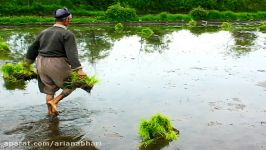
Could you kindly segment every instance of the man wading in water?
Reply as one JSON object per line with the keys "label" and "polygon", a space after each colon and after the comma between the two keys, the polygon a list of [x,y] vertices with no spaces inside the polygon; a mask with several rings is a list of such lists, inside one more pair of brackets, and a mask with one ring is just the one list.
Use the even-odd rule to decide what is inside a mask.
{"label": "man wading in water", "polygon": [[[67,30],[67,26],[69,26],[71,22],[72,16],[67,8],[55,10],[55,16],[56,22],[53,27],[51,27],[41,32],[37,37],[33,44],[29,48],[26,55],[26,62],[31,65],[37,57],[36,63],[38,75],[38,83],[40,91],[41,92],[46,94],[46,100],[48,108],[48,115],[58,115],[57,107],[60,100],[64,98],[74,91],[74,89],[63,88],[63,84],[65,80],[69,77],[72,71],[76,71],[80,76],[81,78],[86,76],[86,73],[82,69],[78,56],[77,46],[74,34]],[[55,94],[61,87],[64,90],[56,97]]]}

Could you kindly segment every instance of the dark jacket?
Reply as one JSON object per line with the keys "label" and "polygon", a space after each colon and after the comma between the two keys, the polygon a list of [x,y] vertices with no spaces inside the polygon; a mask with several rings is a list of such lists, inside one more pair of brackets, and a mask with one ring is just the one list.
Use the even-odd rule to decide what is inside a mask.
{"label": "dark jacket", "polygon": [[37,56],[39,55],[47,57],[66,57],[72,69],[77,69],[82,67],[78,58],[78,52],[75,37],[73,33],[67,30],[62,27],[57,26],[53,26],[41,32],[33,43],[29,48],[27,52],[26,57],[30,62],[34,62]]}

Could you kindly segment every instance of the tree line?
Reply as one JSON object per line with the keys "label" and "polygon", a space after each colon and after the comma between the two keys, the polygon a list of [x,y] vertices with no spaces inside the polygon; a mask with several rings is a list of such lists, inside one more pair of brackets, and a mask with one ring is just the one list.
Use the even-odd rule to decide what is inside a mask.
{"label": "tree line", "polygon": [[193,9],[199,6],[205,9],[210,10],[228,11],[241,12],[247,12],[266,11],[266,0],[0,0],[0,15],[50,15],[49,13],[58,8],[65,6],[69,8],[75,12],[80,15],[86,15],[85,11],[104,11],[111,5],[119,3],[123,6],[128,7],[135,8],[138,14],[158,13],[162,12],[177,13],[187,13]]}

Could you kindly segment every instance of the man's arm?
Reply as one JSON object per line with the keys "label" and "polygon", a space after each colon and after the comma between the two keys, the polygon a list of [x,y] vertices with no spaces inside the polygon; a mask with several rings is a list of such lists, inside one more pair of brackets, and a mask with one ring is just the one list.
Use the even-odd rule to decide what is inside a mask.
{"label": "man's arm", "polygon": [[74,34],[70,32],[68,32],[66,36],[64,38],[65,42],[64,40],[64,46],[66,51],[66,55],[69,63],[71,65],[71,69],[74,71],[78,71],[76,72],[82,77],[87,76],[87,75],[83,70],[80,62],[78,56],[78,52],[77,48],[76,41]]}
{"label": "man's arm", "polygon": [[64,46],[66,53],[67,58],[72,70],[77,70],[82,69],[82,67],[78,57],[78,52],[77,48],[76,41],[74,34],[70,32],[68,32],[64,37]]}
{"label": "man's arm", "polygon": [[27,63],[32,64],[35,60],[39,53],[40,44],[39,39],[40,35],[39,35],[32,44],[33,45],[30,45],[28,49],[26,54],[26,58],[25,60]]}

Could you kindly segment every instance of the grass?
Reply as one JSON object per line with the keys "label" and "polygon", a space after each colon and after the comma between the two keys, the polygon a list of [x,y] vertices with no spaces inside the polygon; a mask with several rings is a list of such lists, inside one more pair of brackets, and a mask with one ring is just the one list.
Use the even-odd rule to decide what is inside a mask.
{"label": "grass", "polygon": [[156,144],[156,141],[162,139],[164,139],[170,141],[177,139],[179,132],[179,131],[174,128],[172,124],[171,120],[168,116],[160,114],[157,114],[153,116],[152,115],[151,119],[143,119],[140,124],[139,129],[139,134],[142,139],[141,147],[142,146],[146,147],[152,144]]}
{"label": "grass", "polygon": [[[243,21],[254,20],[265,20],[266,18],[266,12],[242,12],[222,11],[222,12],[215,10],[208,10],[208,14],[204,20],[226,21],[234,21],[239,20]],[[42,16],[43,17],[37,16],[1,16],[0,19],[0,25],[9,25],[38,24],[42,24],[53,23],[55,18]],[[133,20],[131,21],[142,22],[152,21],[154,22],[158,21],[169,22],[184,21],[188,22],[193,19],[192,18],[191,14],[173,14],[165,12],[163,12],[159,14],[149,14],[138,16]],[[74,16],[73,21],[74,24],[99,23],[106,22],[111,22],[109,21],[111,20],[107,19],[104,11],[86,11],[87,15],[88,16]],[[84,12],[80,12],[81,15]],[[117,21],[110,21],[112,22],[116,22]],[[79,13],[76,14],[79,15]]]}
{"label": "grass", "polygon": [[171,22],[183,20],[185,21],[188,21],[192,19],[190,15],[188,14],[171,14],[167,13],[163,12],[165,13],[157,14],[158,15],[150,14],[138,17],[138,21],[141,21],[139,22],[144,21],[173,21]]}
{"label": "grass", "polygon": [[70,78],[65,81],[64,86],[63,84],[64,88],[74,89],[72,88],[81,88],[86,91],[89,92],[90,92],[94,85],[98,83],[100,81],[95,77],[97,76],[86,76],[85,78],[81,78],[78,74],[77,72],[72,72]]}

